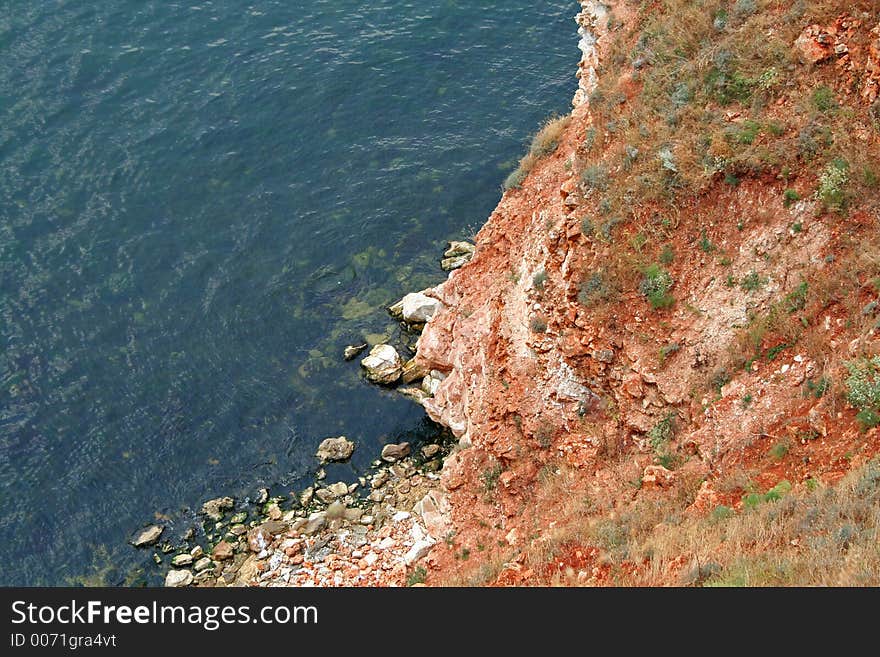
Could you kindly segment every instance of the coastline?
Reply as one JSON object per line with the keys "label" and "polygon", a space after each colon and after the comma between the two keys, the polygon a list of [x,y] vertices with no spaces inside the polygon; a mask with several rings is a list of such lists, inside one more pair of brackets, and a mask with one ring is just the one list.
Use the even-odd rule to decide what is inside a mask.
{"label": "coastline", "polygon": [[[469,446],[469,440],[432,413],[430,401],[442,378],[432,382],[429,370],[422,387],[401,387],[397,390],[423,406],[430,417],[453,431],[446,442],[421,446],[419,453],[392,460],[377,456],[369,470],[343,492],[341,482],[328,485],[320,468],[313,485],[290,499],[271,497],[263,490],[257,506],[238,505],[230,498],[209,499],[201,513],[206,545],[201,545],[191,530],[176,546],[159,535],[139,547],[154,549],[154,561],[162,566],[167,586],[393,586],[420,585],[426,577],[425,560],[436,543],[449,542],[454,533],[447,490],[441,476],[444,462],[453,454]],[[574,112],[585,112],[589,93],[596,87],[598,59],[596,24],[608,12],[605,4],[584,0],[576,17],[581,55],[576,74],[578,85],[571,103]],[[446,260],[453,263],[446,281],[421,292],[433,298],[441,298],[442,288],[471,257],[457,253]],[[135,533],[142,534],[159,525],[152,525]]]}

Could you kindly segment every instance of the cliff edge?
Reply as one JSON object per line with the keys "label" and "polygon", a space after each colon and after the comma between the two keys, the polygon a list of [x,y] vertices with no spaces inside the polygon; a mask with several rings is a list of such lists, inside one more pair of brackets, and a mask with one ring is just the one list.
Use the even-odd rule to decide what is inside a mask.
{"label": "cliff edge", "polygon": [[880,173],[880,12],[874,2],[784,3],[746,0],[691,3],[671,0],[653,3],[585,2],[578,18],[583,56],[572,114],[542,131],[477,238],[474,258],[431,292],[444,306],[426,325],[418,343],[417,364],[447,375],[424,405],[431,418],[449,427],[461,442],[442,470],[443,505],[449,504],[452,532],[430,553],[428,583],[507,584],[824,584],[880,583],[880,558],[855,537],[878,522],[880,419],[878,184]]}

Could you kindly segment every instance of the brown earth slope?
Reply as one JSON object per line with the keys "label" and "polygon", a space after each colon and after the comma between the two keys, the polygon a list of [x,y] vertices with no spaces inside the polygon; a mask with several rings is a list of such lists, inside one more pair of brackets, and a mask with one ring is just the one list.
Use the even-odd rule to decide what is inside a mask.
{"label": "brown earth slope", "polygon": [[[873,476],[871,459],[880,449],[875,404],[854,396],[853,368],[862,367],[864,385],[872,385],[870,358],[879,352],[877,303],[880,271],[878,232],[880,9],[876,2],[670,2],[587,2],[580,23],[599,38],[596,53],[585,52],[575,110],[551,153],[533,163],[520,187],[510,187],[478,235],[475,257],[432,292],[445,308],[428,323],[419,341],[417,358],[425,367],[448,374],[425,409],[462,440],[442,471],[454,529],[429,555],[428,584],[483,584],[880,583],[876,497],[851,492]],[[791,501],[791,519],[812,504],[823,514],[817,491],[839,490],[836,503],[868,503],[851,518],[814,529],[771,529],[782,497]],[[809,555],[804,554],[807,538],[838,534],[844,524],[854,532],[874,532],[864,553],[812,542]],[[823,578],[796,562],[828,558]],[[768,576],[767,553],[780,554]]]}

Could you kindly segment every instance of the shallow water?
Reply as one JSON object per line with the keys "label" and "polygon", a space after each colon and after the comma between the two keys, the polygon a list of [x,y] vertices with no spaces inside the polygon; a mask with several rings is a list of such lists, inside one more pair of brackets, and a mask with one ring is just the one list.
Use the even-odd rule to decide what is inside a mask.
{"label": "shallow water", "polygon": [[263,485],[280,494],[314,476],[314,447],[325,436],[343,433],[359,442],[352,465],[336,466],[333,476],[351,477],[375,456],[383,442],[435,431],[415,404],[362,381],[357,363],[342,362],[343,346],[394,328],[383,308],[405,293],[443,280],[438,261],[446,239],[465,237],[480,225],[500,197],[500,184],[521,153],[527,136],[548,113],[568,111],[578,56],[574,1],[483,0],[478,2],[238,1],[181,3],[134,0],[27,2],[0,0],[0,533],[3,538],[0,584],[122,583],[151,557],[124,544],[134,530],[155,517],[167,517],[169,538],[181,534],[201,501],[221,493],[244,497]]}

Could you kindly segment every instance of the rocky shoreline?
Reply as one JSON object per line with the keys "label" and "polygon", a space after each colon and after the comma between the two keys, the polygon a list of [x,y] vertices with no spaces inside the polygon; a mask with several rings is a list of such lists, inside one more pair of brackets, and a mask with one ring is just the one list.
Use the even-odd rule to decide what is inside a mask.
{"label": "rocky shoreline", "polygon": [[[448,458],[471,445],[467,433],[432,408],[433,398],[449,373],[423,365],[418,344],[413,357],[404,361],[395,345],[385,344],[350,344],[341,355],[347,362],[359,358],[366,379],[374,384],[391,387],[423,406],[431,417],[450,429],[439,442],[424,444],[414,454],[409,443],[388,444],[356,483],[327,483],[324,469],[318,469],[313,484],[296,495],[273,497],[263,488],[256,497],[257,508],[227,496],[206,501],[201,509],[205,537],[200,545],[191,528],[176,545],[169,541],[160,542],[165,527],[158,524],[141,529],[131,543],[138,548],[153,548],[156,564],[169,565],[164,582],[167,587],[262,586],[410,586],[422,584],[427,573],[423,564],[432,547],[453,537],[448,494],[441,482],[440,472]],[[443,286],[475,256],[476,246],[464,241],[450,241],[440,264],[450,275],[436,287],[408,294],[388,309],[409,336],[417,335],[443,307]],[[584,0],[577,18],[582,55],[577,74],[579,85],[571,104],[578,110],[595,87],[597,64],[595,25],[607,15],[607,7],[598,1]],[[321,463],[348,460],[355,446],[343,436],[324,440],[316,455]]]}
{"label": "rocky shoreline", "polygon": [[[166,526],[155,523],[139,530],[130,542],[135,548],[154,548],[153,559],[158,565],[170,565],[163,580],[166,587],[267,586],[390,586],[419,585],[427,573],[419,563],[437,542],[449,539],[448,502],[439,482],[444,459],[458,447],[455,438],[446,431],[438,441],[421,445],[415,453],[408,442],[386,444],[369,469],[353,483],[327,481],[323,465],[349,461],[356,445],[343,435],[322,440],[315,455],[318,465],[313,483],[301,492],[271,498],[267,489],[261,489],[251,503],[224,496],[205,501],[199,512],[205,537],[200,542],[193,527],[176,543],[162,539]],[[443,375],[417,368],[413,360],[403,361],[394,345],[377,343],[360,363],[367,381],[384,386],[403,385],[396,390],[420,403],[433,395]],[[388,309],[407,334],[418,334],[441,305],[427,290],[409,294]],[[466,242],[451,242],[440,265],[449,272],[467,264],[475,248]],[[368,345],[350,345],[342,355],[345,360],[355,360]]]}

